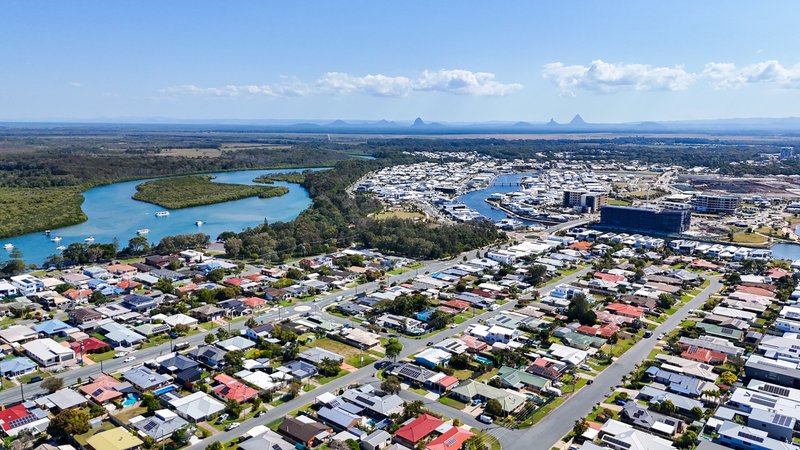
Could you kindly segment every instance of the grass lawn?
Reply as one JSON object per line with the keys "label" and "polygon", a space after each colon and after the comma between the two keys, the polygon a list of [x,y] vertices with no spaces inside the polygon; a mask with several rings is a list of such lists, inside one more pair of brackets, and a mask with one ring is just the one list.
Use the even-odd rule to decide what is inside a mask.
{"label": "grass lawn", "polygon": [[113,358],[116,352],[112,349],[105,352],[99,353],[95,353],[84,355],[93,361],[98,363],[101,361],[105,361]]}
{"label": "grass lawn", "polygon": [[415,388],[409,387],[407,390],[415,393],[419,395],[424,396],[428,393],[426,390]]}
{"label": "grass lawn", "polygon": [[341,377],[344,376],[349,373],[350,372],[348,372],[344,370],[340,370],[339,374],[336,375],[331,377],[324,377],[316,378],[317,382],[322,385]]}
{"label": "grass lawn", "polygon": [[20,384],[26,384],[34,377],[39,376],[43,378],[49,377],[52,374],[46,373],[48,372],[38,371],[39,370],[23,375],[17,378]]}
{"label": "grass lawn", "polygon": [[452,398],[448,397],[441,397],[437,400],[441,403],[445,405],[459,410],[463,410],[467,405],[467,404]]}
{"label": "grass lawn", "polygon": [[562,403],[564,402],[564,397],[559,397],[539,409],[530,417],[519,425],[520,428],[529,427],[537,423]]}
{"label": "grass lawn", "polygon": [[142,349],[151,347],[163,344],[170,341],[170,337],[166,334],[162,334],[156,336],[150,337],[147,342],[142,344],[140,348]]}
{"label": "grass lawn", "polygon": [[16,387],[16,384],[12,381],[4,377],[3,376],[0,380],[2,384],[2,389],[10,389]]}
{"label": "grass lawn", "polygon": [[362,368],[371,364],[378,360],[377,358],[367,353],[363,354],[363,360],[357,355],[346,359],[345,363],[357,368]]}
{"label": "grass lawn", "polygon": [[608,205],[617,206],[630,206],[632,203],[630,201],[619,199],[608,199]]}
{"label": "grass lawn", "polygon": [[219,325],[213,322],[206,322],[198,324],[200,327],[208,331],[216,329]]}
{"label": "grass lawn", "polygon": [[468,369],[463,369],[459,370],[454,370],[453,376],[459,379],[460,380],[467,380],[471,378],[473,374],[473,371]]}
{"label": "grass lawn", "polygon": [[377,220],[384,220],[392,218],[407,219],[414,219],[423,220],[427,217],[423,213],[392,210],[393,211],[388,211],[374,214],[373,218]]}
{"label": "grass lawn", "polygon": [[128,423],[130,419],[139,415],[143,414],[147,412],[147,408],[139,406],[140,407],[131,407],[127,408],[123,411],[114,416],[119,420],[126,424]]}
{"label": "grass lawn", "polygon": [[89,438],[95,434],[115,428],[115,425],[109,421],[104,421],[100,427],[90,429],[88,432],[78,435],[74,435],[73,438],[80,444],[85,447]]}
{"label": "grass lawn", "polygon": [[620,339],[617,343],[613,345],[613,352],[611,352],[612,356],[617,357],[621,356],[623,354],[633,346],[636,342],[636,340],[631,338],[626,339]]}
{"label": "grass lawn", "polygon": [[499,372],[499,369],[495,368],[488,372],[483,374],[476,378],[476,381],[480,382],[487,381],[494,376]]}
{"label": "grass lawn", "polygon": [[768,242],[768,238],[759,234],[753,233],[747,233],[743,231],[739,231],[741,232],[734,233],[733,237],[732,242],[737,243],[762,244]]}

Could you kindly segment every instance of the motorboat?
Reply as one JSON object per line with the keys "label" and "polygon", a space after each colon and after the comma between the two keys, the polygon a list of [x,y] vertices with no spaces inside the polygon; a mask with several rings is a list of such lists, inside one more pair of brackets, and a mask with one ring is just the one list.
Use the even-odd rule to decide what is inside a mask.
{"label": "motorboat", "polygon": [[44,234],[49,236],[51,234],[51,230],[47,229],[49,230],[45,230],[44,233]]}
{"label": "motorboat", "polygon": [[84,242],[90,243],[95,241],[95,238],[91,236],[84,239]]}
{"label": "motorboat", "polygon": [[63,239],[59,236],[57,236],[50,239],[52,240],[50,241],[55,242],[59,242]]}
{"label": "motorboat", "polygon": [[56,246],[56,250],[62,251],[66,249],[66,247],[62,245],[61,245],[57,247]]}
{"label": "motorboat", "polygon": [[165,217],[170,215],[171,214],[167,211],[159,211],[155,213],[156,218],[157,217]]}
{"label": "motorboat", "polygon": [[3,247],[7,250],[10,250],[14,248],[14,245],[10,243],[6,243]]}
{"label": "motorboat", "polygon": [[205,223],[203,221],[199,220],[195,222],[195,225],[197,226],[201,226]]}
{"label": "motorboat", "polygon": [[151,231],[148,229],[141,229],[136,231],[137,235],[145,235],[149,233]]}

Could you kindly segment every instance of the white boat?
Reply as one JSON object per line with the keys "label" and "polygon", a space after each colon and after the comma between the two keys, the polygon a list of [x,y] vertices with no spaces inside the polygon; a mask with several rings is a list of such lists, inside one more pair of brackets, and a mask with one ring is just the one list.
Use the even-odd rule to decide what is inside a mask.
{"label": "white boat", "polygon": [[160,212],[156,212],[155,215],[157,217],[164,217],[169,216],[170,213],[167,211],[158,211]]}
{"label": "white boat", "polygon": [[138,229],[136,233],[139,235],[144,235],[149,233],[151,231],[148,229],[140,229],[139,231]]}
{"label": "white boat", "polygon": [[49,236],[51,234],[51,230],[46,230],[45,229],[44,234]]}
{"label": "white boat", "polygon": [[202,226],[204,223],[205,222],[199,220],[195,222],[195,225],[198,226]]}
{"label": "white boat", "polygon": [[10,243],[6,243],[4,246],[5,249],[9,250],[14,248],[14,245]]}
{"label": "white boat", "polygon": [[53,242],[59,242],[63,239],[59,236],[57,236],[53,238],[50,240]]}
{"label": "white boat", "polygon": [[96,241],[95,240],[95,238],[90,236],[90,237],[85,238],[84,241],[88,243]]}
{"label": "white boat", "polygon": [[66,249],[66,247],[62,245],[57,247],[56,246],[56,250],[62,251]]}

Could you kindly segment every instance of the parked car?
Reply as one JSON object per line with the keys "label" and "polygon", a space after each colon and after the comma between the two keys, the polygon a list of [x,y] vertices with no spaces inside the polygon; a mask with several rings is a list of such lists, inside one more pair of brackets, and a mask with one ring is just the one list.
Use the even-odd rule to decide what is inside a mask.
{"label": "parked car", "polygon": [[493,423],[493,419],[489,416],[485,414],[482,414],[477,417],[477,420],[483,423],[487,424],[491,424]]}
{"label": "parked car", "polygon": [[483,400],[475,398],[477,399],[473,399],[471,403],[471,406],[476,406],[482,403],[482,401]]}
{"label": "parked car", "polygon": [[432,341],[428,341],[426,344],[426,346],[430,347],[434,345],[434,342]]}
{"label": "parked car", "polygon": [[241,424],[238,422],[232,422],[226,427],[226,431],[229,431],[238,428]]}
{"label": "parked car", "polygon": [[653,333],[652,332],[651,330],[646,330],[644,334],[644,337],[647,338],[651,337]]}
{"label": "parked car", "polygon": [[581,364],[580,367],[580,369],[587,371],[592,371],[592,369],[589,365],[585,364]]}
{"label": "parked car", "polygon": [[218,417],[216,423],[219,424],[220,424],[226,420],[229,416],[226,412]]}
{"label": "parked car", "polygon": [[132,362],[132,361],[136,360],[136,357],[134,356],[129,356],[122,360],[126,363]]}
{"label": "parked car", "polygon": [[39,376],[33,376],[28,382],[28,384],[32,384],[34,383],[41,382],[43,379],[43,377]]}
{"label": "parked car", "polygon": [[121,351],[116,353],[115,352],[114,358],[118,358],[125,357],[128,353],[129,352]]}
{"label": "parked car", "polygon": [[663,334],[662,332],[661,334],[659,334],[658,338],[659,340],[663,340],[665,336],[664,332]]}

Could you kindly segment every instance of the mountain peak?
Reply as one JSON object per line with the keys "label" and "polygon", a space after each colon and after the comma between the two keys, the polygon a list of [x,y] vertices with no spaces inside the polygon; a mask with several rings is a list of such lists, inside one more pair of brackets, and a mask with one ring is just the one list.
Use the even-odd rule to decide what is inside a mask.
{"label": "mountain peak", "polygon": [[586,125],[586,123],[583,119],[580,114],[576,114],[573,118],[569,123],[571,125]]}
{"label": "mountain peak", "polygon": [[551,118],[547,123],[548,126],[554,126],[559,125],[558,122],[555,121],[554,118]]}
{"label": "mountain peak", "polygon": [[426,125],[424,121],[419,117],[417,117],[414,121],[412,126],[422,126]]}

